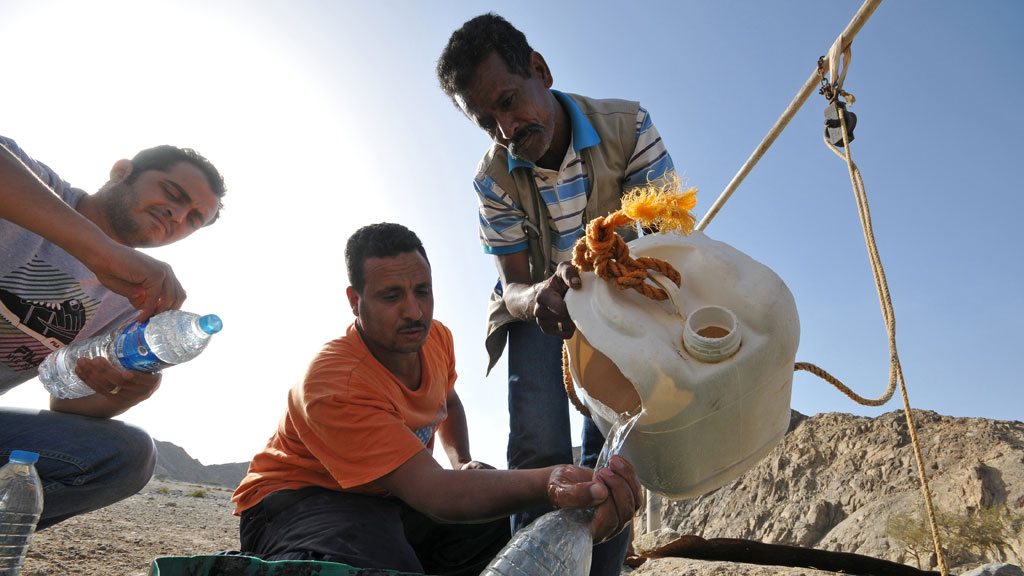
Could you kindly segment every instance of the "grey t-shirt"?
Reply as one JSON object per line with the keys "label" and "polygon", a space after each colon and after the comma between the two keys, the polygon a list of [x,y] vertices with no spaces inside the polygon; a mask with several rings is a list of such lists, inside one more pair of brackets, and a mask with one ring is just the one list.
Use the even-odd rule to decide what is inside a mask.
{"label": "grey t-shirt", "polygon": [[[126,299],[107,290],[83,264],[49,241],[6,220],[0,219],[0,394],[36,376],[38,366],[50,352],[76,339],[102,333],[129,322],[137,313]],[[81,189],[73,188],[46,165],[29,157],[13,140],[0,136],[0,144],[18,158],[65,202],[74,208],[85,194]]]}

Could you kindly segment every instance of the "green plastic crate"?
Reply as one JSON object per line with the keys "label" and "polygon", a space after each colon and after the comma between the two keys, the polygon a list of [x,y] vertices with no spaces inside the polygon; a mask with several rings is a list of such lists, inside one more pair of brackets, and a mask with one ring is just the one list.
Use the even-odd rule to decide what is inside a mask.
{"label": "green plastic crate", "polygon": [[223,555],[210,555],[208,556],[176,557],[163,557],[155,559],[152,564],[149,576],[426,576],[421,574],[378,569],[362,569],[339,563],[299,560],[266,562],[254,557]]}

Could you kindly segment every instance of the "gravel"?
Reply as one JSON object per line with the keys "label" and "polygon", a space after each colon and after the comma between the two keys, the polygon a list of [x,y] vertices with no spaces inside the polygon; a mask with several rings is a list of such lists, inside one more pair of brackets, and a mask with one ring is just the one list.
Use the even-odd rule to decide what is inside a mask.
{"label": "gravel", "polygon": [[105,508],[75,517],[35,534],[32,538],[22,570],[22,576],[147,576],[153,559],[164,556],[186,556],[210,554],[238,548],[238,518],[232,514],[231,489],[153,479],[141,492],[132,497]]}

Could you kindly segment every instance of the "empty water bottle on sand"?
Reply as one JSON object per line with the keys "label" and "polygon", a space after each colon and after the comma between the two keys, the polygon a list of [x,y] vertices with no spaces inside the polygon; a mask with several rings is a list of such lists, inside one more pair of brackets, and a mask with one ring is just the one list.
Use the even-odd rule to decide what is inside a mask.
{"label": "empty water bottle on sand", "polygon": [[157,372],[167,367],[187,362],[200,354],[207,346],[211,336],[222,329],[222,322],[217,315],[200,315],[179,310],[168,310],[142,322],[133,322],[112,332],[75,342],[52,353],[44,359],[38,370],[40,380],[48,391],[57,398],[76,398],[93,394],[94,390],[86,385],[74,372],[78,358],[105,357],[114,367],[145,372]]}
{"label": "empty water bottle on sand", "polygon": [[18,576],[21,570],[21,566],[31,536],[34,532],[43,508],[43,494],[40,480],[34,466],[39,454],[23,451],[12,451],[7,464],[0,468],[0,576]]}

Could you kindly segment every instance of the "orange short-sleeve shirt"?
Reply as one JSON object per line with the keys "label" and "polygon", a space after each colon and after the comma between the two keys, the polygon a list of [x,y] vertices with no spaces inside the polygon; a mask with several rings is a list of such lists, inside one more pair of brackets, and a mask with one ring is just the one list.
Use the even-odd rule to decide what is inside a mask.
{"label": "orange short-sleeve shirt", "polygon": [[301,381],[289,391],[287,410],[265,448],[252,459],[247,475],[233,494],[237,514],[254,505],[274,491],[316,486],[345,491],[382,495],[387,492],[374,481],[396,469],[423,449],[432,450],[435,431],[447,416],[447,396],[456,379],[452,334],[446,327],[435,320],[420,355],[422,366],[421,386],[414,391],[408,389],[375,359],[363,341],[354,323],[347,330],[345,335],[326,344],[312,362]]}

